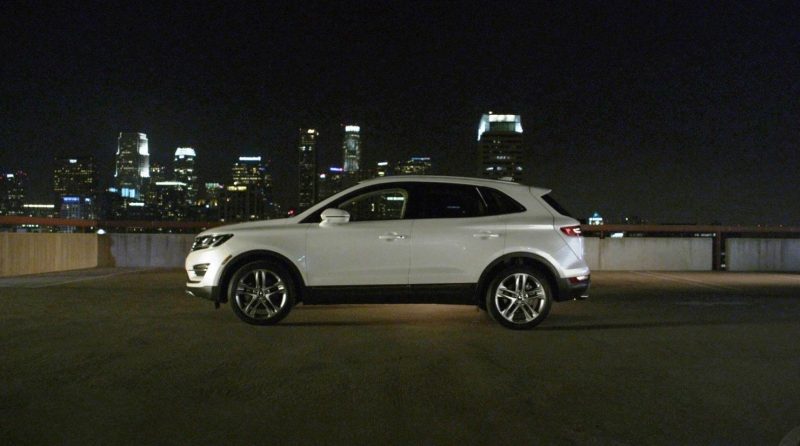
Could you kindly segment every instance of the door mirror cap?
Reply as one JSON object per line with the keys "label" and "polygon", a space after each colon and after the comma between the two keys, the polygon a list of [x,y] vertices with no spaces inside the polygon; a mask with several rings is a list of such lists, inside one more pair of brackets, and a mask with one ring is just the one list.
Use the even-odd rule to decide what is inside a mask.
{"label": "door mirror cap", "polygon": [[324,210],[321,214],[321,226],[327,226],[348,223],[350,219],[350,214],[346,211],[336,208],[329,208]]}

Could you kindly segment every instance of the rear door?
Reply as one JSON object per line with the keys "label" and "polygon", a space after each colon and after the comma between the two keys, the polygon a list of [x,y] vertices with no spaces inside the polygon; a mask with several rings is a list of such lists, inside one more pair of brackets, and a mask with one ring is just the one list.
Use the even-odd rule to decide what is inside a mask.
{"label": "rear door", "polygon": [[506,227],[502,217],[491,215],[478,187],[470,185],[443,183],[418,183],[411,195],[409,216],[413,219],[409,284],[452,284],[475,283],[490,259],[501,256],[505,245]]}

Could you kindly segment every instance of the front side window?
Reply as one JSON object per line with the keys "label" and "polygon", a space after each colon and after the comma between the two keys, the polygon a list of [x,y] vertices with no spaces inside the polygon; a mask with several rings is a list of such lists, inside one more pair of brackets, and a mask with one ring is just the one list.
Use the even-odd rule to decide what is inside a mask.
{"label": "front side window", "polygon": [[383,189],[365,193],[348,199],[343,202],[339,203],[338,208],[346,211],[350,214],[350,221],[361,221],[394,220],[403,219],[408,201],[408,195],[406,191],[402,189]]}

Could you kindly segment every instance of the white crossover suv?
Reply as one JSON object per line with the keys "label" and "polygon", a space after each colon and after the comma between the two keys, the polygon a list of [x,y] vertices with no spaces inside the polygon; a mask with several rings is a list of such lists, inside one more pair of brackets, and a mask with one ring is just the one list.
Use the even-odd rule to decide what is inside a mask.
{"label": "white crossover suv", "polygon": [[235,224],[213,228],[198,235],[185,262],[188,278],[186,293],[211,300],[217,305],[229,301],[235,314],[247,323],[264,325],[276,323],[285,317],[295,304],[358,303],[472,303],[487,311],[498,323],[513,329],[527,329],[539,324],[547,315],[553,302],[587,297],[591,274],[583,256],[583,240],[578,222],[567,215],[545,190],[510,182],[470,178],[427,176],[394,176],[365,181],[339,193],[292,218]]}

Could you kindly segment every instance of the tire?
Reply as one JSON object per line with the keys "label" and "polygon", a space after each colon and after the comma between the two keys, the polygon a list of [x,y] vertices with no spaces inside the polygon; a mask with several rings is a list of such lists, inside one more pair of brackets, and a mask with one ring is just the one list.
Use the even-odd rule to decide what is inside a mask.
{"label": "tire", "polygon": [[516,265],[504,269],[495,275],[488,288],[486,296],[486,308],[491,318],[507,328],[520,330],[533,328],[546,318],[551,308],[553,297],[551,286],[547,278],[541,271],[526,265]]}
{"label": "tire", "polygon": [[288,315],[295,303],[297,294],[297,285],[288,270],[280,264],[272,261],[255,261],[242,266],[234,273],[228,285],[227,295],[236,316],[246,323],[256,325],[271,325],[277,323]]}

